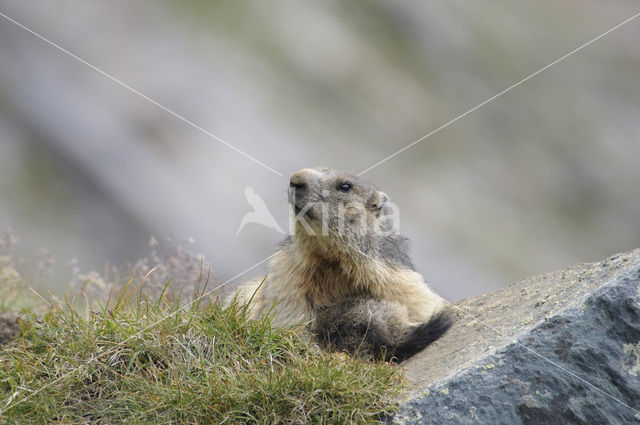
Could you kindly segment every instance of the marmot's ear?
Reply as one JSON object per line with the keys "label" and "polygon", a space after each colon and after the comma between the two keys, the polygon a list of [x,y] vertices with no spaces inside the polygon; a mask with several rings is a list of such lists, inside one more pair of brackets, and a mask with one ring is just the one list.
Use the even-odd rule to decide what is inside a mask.
{"label": "marmot's ear", "polygon": [[385,205],[389,199],[388,195],[385,193],[381,191],[376,191],[374,194],[372,201],[372,207],[377,210],[382,210],[382,209]]}

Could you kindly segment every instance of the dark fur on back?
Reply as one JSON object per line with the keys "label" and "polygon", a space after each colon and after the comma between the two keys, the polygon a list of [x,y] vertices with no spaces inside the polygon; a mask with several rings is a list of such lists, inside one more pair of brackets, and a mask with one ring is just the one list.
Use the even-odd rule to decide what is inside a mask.
{"label": "dark fur on back", "polygon": [[393,264],[413,270],[415,270],[414,266],[408,254],[409,248],[409,240],[406,238],[397,234],[391,234],[382,238],[379,242],[377,253],[379,257],[391,264]]}
{"label": "dark fur on back", "polygon": [[439,338],[451,327],[455,320],[454,314],[446,308],[437,313],[426,322],[416,326],[408,326],[402,319],[402,306],[396,303],[369,298],[357,298],[319,310],[316,319],[315,330],[321,345],[332,350],[343,351],[383,360],[402,361],[414,355]]}
{"label": "dark fur on back", "polygon": [[[412,270],[416,270],[408,254],[409,248],[409,239],[396,233],[393,233],[382,237],[377,241],[377,245],[367,246],[366,253],[386,263]],[[292,236],[287,236],[277,245],[281,248],[290,245],[294,243]]]}

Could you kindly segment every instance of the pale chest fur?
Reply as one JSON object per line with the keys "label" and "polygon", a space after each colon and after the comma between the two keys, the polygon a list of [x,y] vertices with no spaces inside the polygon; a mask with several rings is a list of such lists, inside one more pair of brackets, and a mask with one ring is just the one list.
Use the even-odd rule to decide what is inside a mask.
{"label": "pale chest fur", "polygon": [[260,292],[263,311],[268,310],[273,306],[274,326],[283,326],[301,323],[311,323],[314,319],[314,309],[335,304],[352,297],[367,296],[397,302],[406,308],[409,321],[417,324],[425,321],[442,307],[443,300],[428,287],[420,274],[412,270],[393,267],[374,260],[363,258],[345,261],[311,258],[290,247],[285,247],[273,258],[269,267],[267,278]]}

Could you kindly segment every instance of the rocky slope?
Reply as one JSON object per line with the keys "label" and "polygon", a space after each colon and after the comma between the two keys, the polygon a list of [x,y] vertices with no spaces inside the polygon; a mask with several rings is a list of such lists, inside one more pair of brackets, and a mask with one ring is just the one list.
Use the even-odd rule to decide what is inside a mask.
{"label": "rocky slope", "polygon": [[446,336],[404,364],[413,389],[391,423],[403,424],[615,424],[640,422],[640,250],[636,250],[596,263],[577,265],[563,270],[529,278],[492,293],[464,300],[456,304],[460,319]]}

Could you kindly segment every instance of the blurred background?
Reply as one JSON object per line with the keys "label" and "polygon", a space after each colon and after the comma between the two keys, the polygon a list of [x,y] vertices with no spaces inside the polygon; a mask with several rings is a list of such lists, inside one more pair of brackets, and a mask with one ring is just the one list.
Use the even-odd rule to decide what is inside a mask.
{"label": "blurred background", "polygon": [[[192,248],[208,258],[218,279],[228,279],[273,253],[282,234],[251,223],[236,235],[242,216],[251,210],[243,191],[249,185],[263,198],[284,229],[288,228],[286,198],[288,176],[299,168],[322,165],[358,173],[640,11],[636,0],[503,1],[417,0],[322,1],[190,1],[0,0],[0,11],[282,174],[278,176],[0,16],[0,228],[12,227],[24,255],[46,246],[56,261],[47,289],[60,294],[68,281],[67,261],[75,256],[82,268],[102,270],[104,263],[132,262],[147,254],[149,237],[195,238]],[[526,276],[640,247],[640,17],[365,174],[385,190],[401,210],[401,231],[412,240],[413,261],[439,293],[453,300],[486,292]],[[260,274],[262,265],[238,280]]]}

